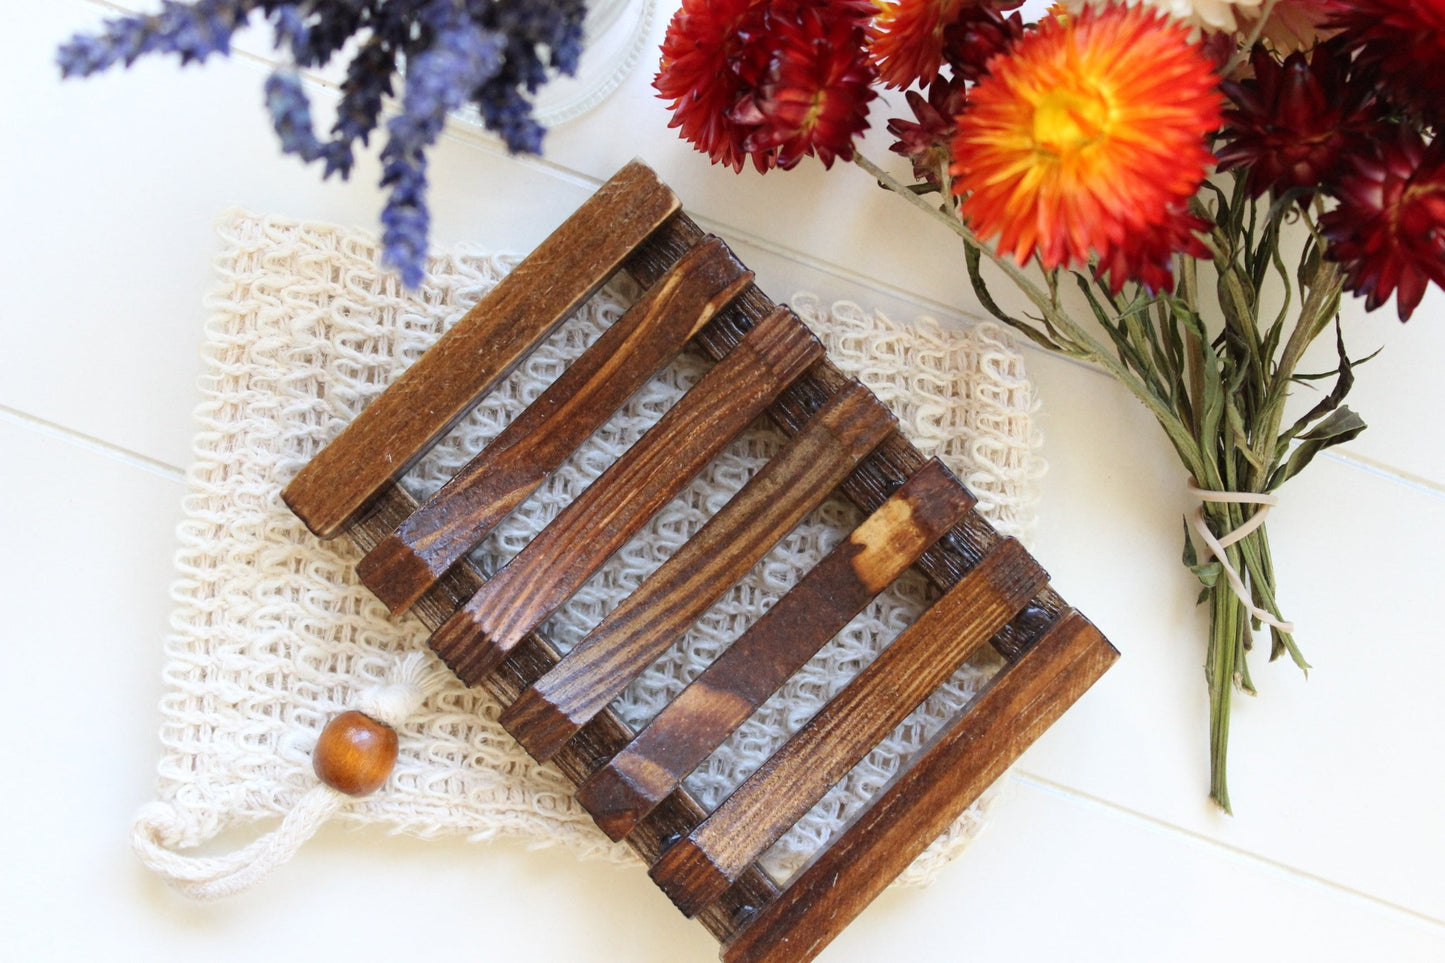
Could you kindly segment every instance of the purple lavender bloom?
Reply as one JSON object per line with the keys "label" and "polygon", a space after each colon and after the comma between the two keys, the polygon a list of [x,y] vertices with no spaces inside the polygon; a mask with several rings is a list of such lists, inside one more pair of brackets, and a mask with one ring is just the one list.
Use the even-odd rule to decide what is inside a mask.
{"label": "purple lavender bloom", "polygon": [[118,63],[128,66],[144,53],[173,53],[179,55],[182,64],[204,61],[212,53],[228,54],[231,36],[236,28],[244,24],[250,11],[257,6],[256,0],[200,0],[190,5],[164,0],[160,13],[147,16],[129,16],[107,20],[103,31],[97,35],[78,35],[60,47],[57,53],[57,61],[64,77],[87,76]]}
{"label": "purple lavender bloom", "polygon": [[293,4],[284,4],[274,9],[271,14],[274,37],[274,45],[278,51],[286,51],[299,66],[305,60],[308,52],[310,29],[301,11]]}
{"label": "purple lavender bloom", "polygon": [[279,67],[269,75],[264,86],[266,104],[284,152],[295,154],[308,162],[322,155],[324,148],[315,135],[311,117],[309,101],[304,91],[299,74],[294,66]]}
{"label": "purple lavender bloom", "polygon": [[[469,102],[476,104],[486,126],[500,136],[512,152],[540,152],[545,131],[533,116],[530,97],[554,72],[573,73],[581,52],[585,0],[191,0],[161,0],[157,14],[109,19],[97,35],[77,35],[59,48],[57,58],[63,77],[86,76],[150,53],[172,53],[184,64],[229,52],[233,32],[265,17],[270,23],[282,63],[264,81],[265,102],[284,152],[324,164],[323,176],[348,176],[354,165],[356,142],[366,146],[394,89],[393,78],[403,64],[407,72],[398,115],[388,123],[388,140],[381,154],[387,199],[382,215],[384,261],[398,269],[409,286],[422,281],[429,218],[426,206],[426,153],[440,134],[448,113]],[[300,70],[324,65],[353,39],[357,41],[329,134],[318,136]]]}
{"label": "purple lavender bloom", "polygon": [[541,153],[544,131],[532,116],[531,105],[521,94],[513,82],[500,79],[483,85],[475,101],[485,125],[501,137],[511,153]]}
{"label": "purple lavender bloom", "polygon": [[345,179],[354,165],[354,145],[358,140],[364,145],[368,144],[370,135],[377,125],[384,101],[392,94],[392,77],[396,67],[396,51],[379,35],[373,35],[360,49],[348,67],[348,73],[341,87],[342,95],[337,107],[336,118],[332,131],[332,139],[326,146],[326,169],[323,176],[339,173]]}
{"label": "purple lavender bloom", "polygon": [[[538,85],[545,80],[544,66],[551,66],[568,75],[575,72],[582,48],[582,25],[586,5],[580,0],[561,0],[557,2],[536,2],[504,2],[495,4],[495,22],[497,29],[506,35],[513,46],[508,56],[520,61],[521,73],[530,91],[535,91],[534,80]],[[545,64],[536,54],[539,46],[549,50],[549,57]]]}
{"label": "purple lavender bloom", "polygon": [[423,278],[429,215],[425,203],[425,151],[441,133],[448,113],[460,107],[470,94],[502,68],[503,39],[460,15],[451,0],[433,0],[419,15],[436,30],[435,44],[410,62],[407,72],[401,114],[388,123],[389,140],[381,154],[384,165],[382,184],[392,188],[383,212],[383,262],[399,270],[406,285],[415,286]]}

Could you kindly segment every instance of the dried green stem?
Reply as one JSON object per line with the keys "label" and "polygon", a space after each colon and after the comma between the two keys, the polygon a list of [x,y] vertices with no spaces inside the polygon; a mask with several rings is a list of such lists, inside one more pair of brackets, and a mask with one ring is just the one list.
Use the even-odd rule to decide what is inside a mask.
{"label": "dried green stem", "polygon": [[[931,204],[859,152],[854,153],[854,162],[882,185],[958,235],[965,243],[981,251],[1029,300],[1054,332],[1059,333],[1069,346],[1066,353],[1097,365],[1106,371],[1145,405],[1159,422],[1191,472],[1196,475],[1203,467],[1190,451],[1192,444],[1188,431],[1168,404],[1091,333],[1077,323],[1012,259],[998,255],[956,216]],[[1015,319],[1004,318],[1036,341],[1049,340],[1049,334]]]}
{"label": "dried green stem", "polygon": [[[1265,492],[1299,468],[1279,468],[1300,424],[1281,436],[1286,399],[1306,348],[1331,324],[1341,295],[1343,277],[1337,265],[1309,254],[1299,281],[1304,297],[1294,300],[1293,280],[1279,254],[1280,227],[1295,199],[1281,197],[1263,216],[1238,180],[1232,194],[1213,186],[1214,210],[1198,202],[1194,211],[1213,220],[1213,230],[1202,239],[1213,261],[1223,329],[1216,337],[1206,330],[1198,312],[1202,300],[1197,260],[1177,258],[1176,289],[1162,294],[1139,293],[1124,302],[1100,282],[1076,275],[1079,286],[1108,342],[1074,320],[1062,303],[1058,272],[1045,273],[1042,284],[1014,260],[994,252],[960,219],[945,168],[939,170],[943,201],[926,198],[859,154],[854,162],[879,183],[958,236],[964,244],[969,277],[980,303],[993,315],[1047,349],[1086,361],[1105,371],[1142,402],[1159,423],[1192,479],[1202,488],[1225,492]],[[1224,559],[1196,565],[1190,548],[1185,557],[1205,581],[1210,623],[1205,672],[1210,694],[1211,798],[1227,813],[1231,808],[1226,774],[1231,702],[1235,688],[1253,695],[1247,657],[1254,635],[1252,609],[1280,618],[1266,527],[1262,526],[1223,551]],[[986,257],[1024,296],[1037,314],[1026,320],[1014,317],[996,303],[979,268]],[[1208,502],[1204,521],[1219,539],[1243,525],[1257,507],[1246,504]],[[1260,329],[1261,287],[1272,271],[1285,284],[1284,303],[1266,329]],[[1273,658],[1287,651],[1303,670],[1309,667],[1289,633],[1271,626]],[[1341,346],[1342,381],[1317,417],[1323,418],[1348,388],[1348,364]],[[1248,598],[1237,597],[1220,568],[1225,563],[1238,574]],[[1317,250],[1321,240],[1307,209],[1303,212]],[[1298,312],[1281,346],[1292,308]]]}

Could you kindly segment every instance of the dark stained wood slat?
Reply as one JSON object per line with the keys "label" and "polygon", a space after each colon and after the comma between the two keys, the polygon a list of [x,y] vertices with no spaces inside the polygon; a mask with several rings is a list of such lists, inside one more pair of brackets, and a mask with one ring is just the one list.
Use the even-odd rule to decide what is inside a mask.
{"label": "dark stained wood slat", "polygon": [[902,634],[775,753],[693,832],[668,849],[650,871],[654,880],[689,917],[720,896],[736,878],[1009,619],[1045,584],[1048,576],[1015,540],[1004,540]]}
{"label": "dark stained wood slat", "polygon": [[[550,761],[572,784],[579,784],[632,739],[634,732],[610,708],[593,720]],[[685,789],[680,788],[669,795],[625,841],[646,865],[655,861],[667,842],[691,831],[707,813]],[[754,866],[718,901],[705,909],[696,919],[720,942],[726,941],[757,908],[768,905],[778,894],[778,886],[764,873]],[[558,662],[558,653],[543,637],[533,634],[517,646],[500,668],[484,677],[479,686],[504,707]],[[434,630],[486,581],[473,565],[465,560],[454,567],[416,603],[410,613]],[[368,513],[357,520],[345,533],[362,553],[368,551],[418,507],[411,495],[395,485],[386,488]]]}
{"label": "dark stained wood slat", "polygon": [[807,963],[839,933],[1101,676],[1119,655],[1086,619],[1069,609],[1014,665],[1006,667],[979,698],[893,779],[872,804],[796,875],[777,900],[763,907],[722,950],[724,963]]}
{"label": "dark stained wood slat", "polygon": [[793,313],[781,308],[762,321],[649,430],[432,635],[431,646],[464,682],[473,686],[587,580],[743,428],[762,413],[774,398],[823,354],[822,345]]}
{"label": "dark stained wood slat", "polygon": [[973,496],[937,459],[933,459],[810,571],[652,720],[624,750],[579,787],[577,797],[611,839],[621,839],[788,679],[974,504]]}
{"label": "dark stained wood slat", "polygon": [[865,386],[855,382],[843,388],[812,417],[806,426],[679,550],[611,612],[546,675],[501,714],[501,723],[537,760],[548,760],[577,730],[600,711],[673,644],[698,617],[832,491],[839,481],[897,425],[894,416]]}
{"label": "dark stained wood slat", "polygon": [[677,355],[692,336],[751,282],[752,275],[736,260],[723,242],[711,237],[692,248],[550,385],[548,389],[416,512],[362,559],[356,568],[363,582],[395,613],[403,611],[527,497],[660,368]]}
{"label": "dark stained wood slat", "polygon": [[332,538],[476,404],[477,400],[609,279],[638,245],[680,208],[679,200],[646,166],[634,161],[607,182],[365,410],[287,484],[281,496],[289,507],[318,537]]}
{"label": "dark stained wood slat", "polygon": [[[865,513],[871,513],[924,462],[924,458],[901,433],[894,434],[875,450],[842,484],[839,489]],[[920,557],[916,568],[944,592],[953,586],[1001,537],[981,514],[971,513]],[[643,285],[649,283],[705,233],[682,211],[652,236],[628,261],[624,269]],[[829,360],[818,363],[768,410],[769,416],[785,434],[797,432],[819,398],[830,393],[847,377]],[[1007,660],[1014,661],[1068,606],[1053,588],[1047,587],[989,641]],[[756,320],[774,309],[774,302],[755,285],[697,336],[696,343],[713,357],[720,357]]]}
{"label": "dark stained wood slat", "polygon": [[[703,907],[696,918],[739,959],[802,960],[814,955],[877,891],[853,885],[840,901],[821,906],[816,919],[806,911],[807,895],[781,912],[799,914],[802,921],[767,933],[750,927],[769,921],[779,895],[777,886],[754,863],[716,900]],[[899,433],[892,434],[841,483],[841,490],[867,513],[884,503],[925,460]],[[980,515],[970,513],[920,556],[917,566],[934,583],[946,591],[999,543],[999,536]],[[632,731],[606,708],[557,753],[552,762],[574,783],[582,784],[635,737]],[[625,840],[650,865],[677,839],[691,836],[706,815],[680,785],[638,823]],[[557,652],[541,635],[531,634],[519,641],[497,670],[482,677],[481,683],[504,707],[558,664]],[[680,211],[660,225],[625,260],[624,269],[646,287],[703,237],[700,229]],[[795,435],[846,378],[824,358],[773,401],[767,412],[787,435]],[[989,642],[1013,663],[1025,657],[1069,609],[1053,590],[1044,586]],[[697,335],[693,342],[715,360],[727,355],[755,324],[776,308],[755,286],[750,286]],[[350,519],[349,536],[364,551],[372,548],[417,508],[414,502],[391,481],[383,480],[368,503]],[[431,628],[440,626],[485,582],[470,564],[453,565],[417,602],[413,610]],[[899,850],[925,845],[936,831],[923,829],[904,835]],[[1100,638],[1098,656],[1106,659],[1094,676],[1117,654]],[[1048,685],[1066,694],[1072,682],[1060,676]],[[820,892],[828,889],[826,873],[813,882]],[[892,878],[889,864],[880,864],[883,875]],[[551,279],[544,276],[538,282],[543,291]],[[925,813],[917,824],[924,827],[931,818]]]}

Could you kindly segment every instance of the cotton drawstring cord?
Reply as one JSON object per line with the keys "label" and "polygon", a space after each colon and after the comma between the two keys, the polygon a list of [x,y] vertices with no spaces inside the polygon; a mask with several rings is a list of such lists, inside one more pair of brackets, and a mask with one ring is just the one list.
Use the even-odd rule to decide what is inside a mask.
{"label": "cotton drawstring cord", "polygon": [[[1188,487],[1191,494],[1201,502],[1190,518],[1192,528],[1219,562],[1231,589],[1254,619],[1286,633],[1294,633],[1294,623],[1279,618],[1254,603],[1241,577],[1226,555],[1227,547],[1240,541],[1264,524],[1270,510],[1278,504],[1278,497],[1267,493],[1214,491],[1200,488],[1191,480]],[[1238,527],[1222,536],[1216,537],[1207,525],[1205,503],[1253,504],[1258,506],[1257,510]]]}
{"label": "cotton drawstring cord", "polygon": [[[320,781],[299,798],[278,827],[235,852],[221,856],[193,856],[177,850],[197,844],[186,840],[188,827],[173,804],[155,801],[141,808],[133,827],[132,844],[142,862],[188,898],[205,901],[226,897],[247,888],[290,859],[321,826],[354,798]],[[394,729],[403,724],[446,679],[446,669],[422,653],[416,651],[399,660],[386,683],[361,691],[354,707],[367,716]]]}

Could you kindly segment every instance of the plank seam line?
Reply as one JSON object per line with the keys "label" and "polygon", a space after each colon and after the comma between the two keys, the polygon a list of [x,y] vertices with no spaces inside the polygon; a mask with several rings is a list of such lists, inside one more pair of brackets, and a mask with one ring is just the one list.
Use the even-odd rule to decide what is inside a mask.
{"label": "plank seam line", "polygon": [[164,478],[182,484],[186,482],[184,469],[46,419],[23,412],[7,405],[0,404],[0,421],[8,422],[19,427]]}
{"label": "plank seam line", "polygon": [[1387,464],[1372,458],[1345,450],[1335,449],[1320,453],[1322,457],[1342,465],[1365,473],[1385,481],[1392,482],[1416,492],[1437,499],[1445,499],[1445,484]]}
{"label": "plank seam line", "polygon": [[1426,924],[1436,929],[1445,930],[1445,921],[1423,912],[1405,907],[1381,897],[1264,855],[1214,838],[1204,833],[1174,824],[1166,820],[1071,787],[1044,777],[1016,770],[1009,775],[1013,780],[1036,790],[1084,804],[1088,808],[1100,809],[1145,825],[1150,828],[1184,838],[1193,843],[1217,850],[1256,865],[1373,905],[1391,914],[1406,917],[1413,922]]}

